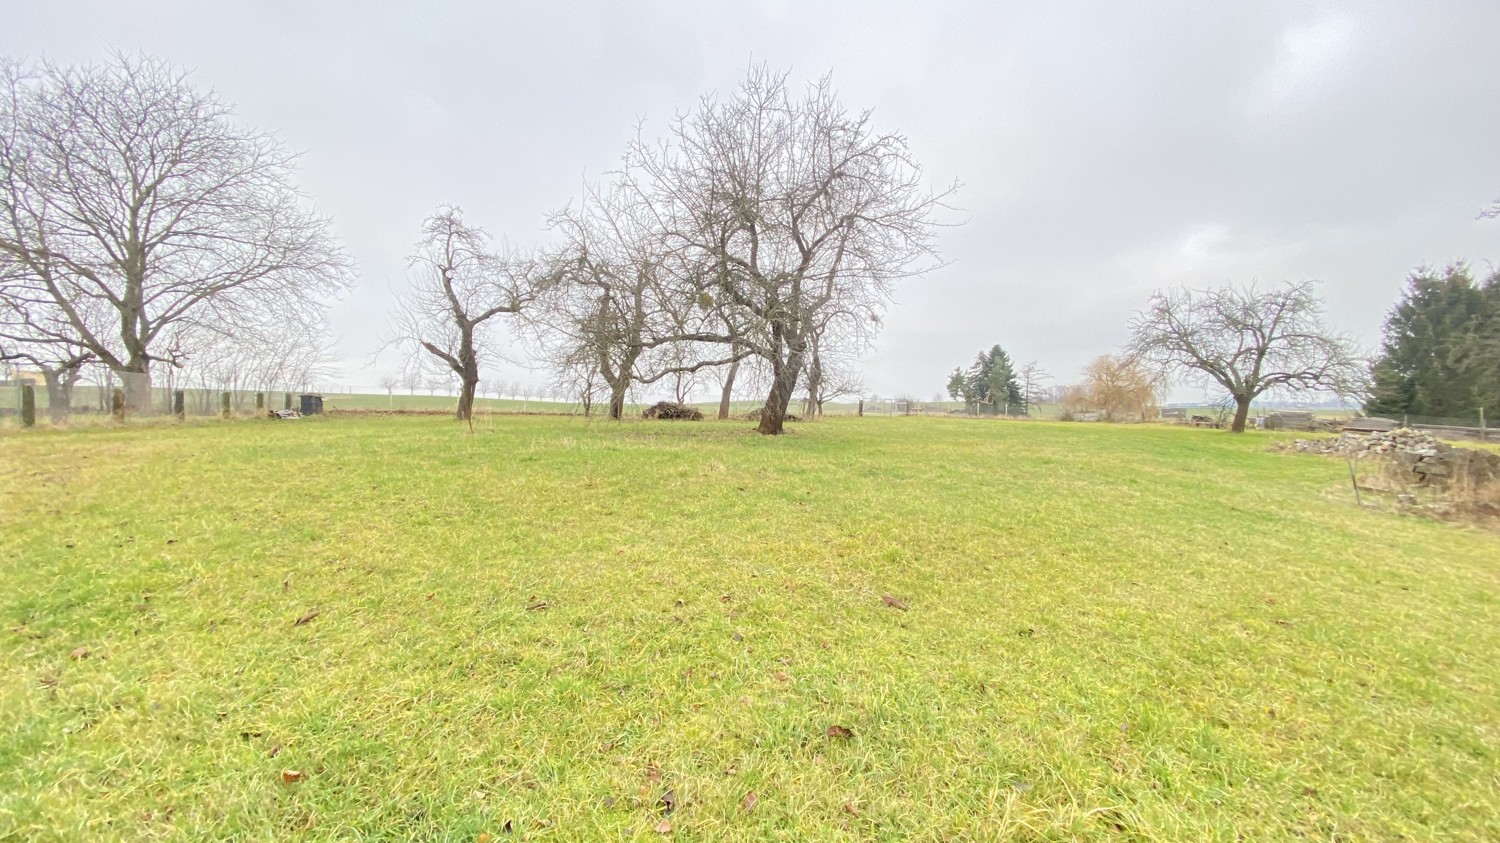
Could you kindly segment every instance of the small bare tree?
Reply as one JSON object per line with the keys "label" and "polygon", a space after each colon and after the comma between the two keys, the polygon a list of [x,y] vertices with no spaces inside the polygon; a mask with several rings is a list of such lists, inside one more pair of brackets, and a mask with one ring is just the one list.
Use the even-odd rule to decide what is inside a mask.
{"label": "small bare tree", "polygon": [[1168,374],[1185,375],[1199,384],[1215,384],[1233,397],[1236,407],[1231,431],[1243,433],[1252,401],[1269,390],[1296,392],[1324,390],[1344,395],[1360,394],[1368,369],[1352,340],[1329,329],[1324,322],[1322,301],[1315,295],[1315,282],[1303,281],[1263,291],[1252,284],[1199,291],[1184,289],[1156,292],[1145,309],[1132,320],[1129,353],[1150,362]]}
{"label": "small bare tree", "polygon": [[455,418],[470,422],[483,358],[493,353],[490,321],[501,314],[515,314],[533,299],[529,263],[490,250],[490,238],[482,229],[466,224],[458,207],[442,207],[423,224],[423,236],[410,262],[412,269],[411,286],[398,300],[393,341],[427,354],[456,378],[460,387]]}
{"label": "small bare tree", "polygon": [[1018,374],[1018,379],[1027,415],[1031,415],[1033,404],[1043,403],[1048,392],[1047,384],[1051,377],[1036,361],[1030,361],[1022,366]]}
{"label": "small bare tree", "polygon": [[715,319],[712,310],[690,285],[682,282],[681,261],[668,250],[653,209],[635,179],[640,174],[629,168],[613,174],[611,183],[586,186],[582,202],[552,214],[550,226],[564,238],[564,244],[549,261],[549,292],[530,322],[546,356],[560,372],[591,361],[600,380],[609,387],[609,417],[620,419],[629,388],[671,378],[679,385],[692,380],[702,370],[737,361],[750,353],[748,349],[732,348],[725,354],[713,345],[720,336],[705,326]]}
{"label": "small bare tree", "polygon": [[394,390],[403,384],[400,376],[388,373],[381,376],[378,381],[378,385],[387,392],[388,400],[388,410],[393,409],[393,396]]}

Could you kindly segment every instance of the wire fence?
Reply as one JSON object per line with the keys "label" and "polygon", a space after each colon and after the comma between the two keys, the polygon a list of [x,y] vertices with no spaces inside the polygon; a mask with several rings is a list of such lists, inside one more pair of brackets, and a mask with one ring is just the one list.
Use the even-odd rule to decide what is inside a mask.
{"label": "wire fence", "polygon": [[[72,387],[69,414],[81,416],[136,415],[215,417],[304,408],[302,395],[316,395],[322,411],[452,413],[457,399],[454,389],[436,386],[388,388],[355,385],[327,386],[317,390],[224,388],[207,386],[181,388],[174,385],[142,386],[127,398],[129,383],[79,384]],[[1103,413],[1068,412],[1057,403],[970,405],[957,401],[873,397],[834,400],[813,408],[804,400],[793,401],[787,410],[794,416],[861,416],[875,418],[942,416],[1014,420],[1049,420],[1104,421]],[[474,403],[476,413],[557,413],[581,415],[603,411],[603,402],[595,402],[591,408],[566,396],[517,384],[509,390],[481,390]],[[1485,442],[1500,441],[1484,408],[1476,407],[1473,416],[1446,417],[1386,414],[1378,417],[1393,425],[1429,431],[1444,438]],[[1318,423],[1306,429],[1326,429],[1359,415],[1355,410],[1332,412],[1260,408],[1253,412],[1255,426],[1270,429],[1301,429],[1284,423],[1289,417],[1306,416]],[[46,389],[33,380],[0,382],[0,396],[12,395],[14,400],[0,400],[0,417],[20,415],[22,385],[32,384],[37,415],[52,416]],[[1174,407],[1161,410],[1153,419],[1169,423],[1202,424],[1208,412]],[[764,404],[760,399],[731,401],[726,414],[730,419],[754,416]],[[711,419],[720,413],[720,401],[689,400]],[[625,405],[625,414],[636,417],[651,403],[634,396]]]}

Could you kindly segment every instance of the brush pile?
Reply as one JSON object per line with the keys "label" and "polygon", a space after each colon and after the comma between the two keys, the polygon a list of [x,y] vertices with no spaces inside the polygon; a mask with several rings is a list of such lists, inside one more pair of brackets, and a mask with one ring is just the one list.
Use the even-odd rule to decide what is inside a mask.
{"label": "brush pile", "polygon": [[644,410],[643,415],[644,419],[701,421],[704,417],[702,412],[696,408],[689,405],[667,401],[662,401]]}
{"label": "brush pile", "polygon": [[[764,408],[758,407],[747,412],[741,416],[744,420],[751,421],[760,421],[764,412]],[[788,412],[784,417],[784,421],[789,422],[798,422],[802,419],[796,415]]]}

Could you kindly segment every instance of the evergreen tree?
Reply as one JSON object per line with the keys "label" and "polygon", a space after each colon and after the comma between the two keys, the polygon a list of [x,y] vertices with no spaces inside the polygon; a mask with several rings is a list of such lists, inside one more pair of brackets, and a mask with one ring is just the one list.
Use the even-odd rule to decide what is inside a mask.
{"label": "evergreen tree", "polygon": [[975,403],[974,395],[969,385],[968,377],[962,368],[956,368],[950,375],[947,387],[947,391],[952,400],[962,400],[968,409],[972,410]]}
{"label": "evergreen tree", "polygon": [[961,394],[970,411],[997,414],[1007,407],[1023,405],[1023,397],[1017,380],[1014,366],[1009,356],[998,344],[987,351],[981,351],[967,372],[956,369],[949,379],[949,393],[957,399]]}
{"label": "evergreen tree", "polygon": [[1386,415],[1407,414],[1472,419],[1481,405],[1492,412],[1500,406],[1500,273],[1492,274],[1484,283],[1475,283],[1468,266],[1461,263],[1448,266],[1442,273],[1420,268],[1409,277],[1407,290],[1386,319],[1382,352],[1372,366],[1373,390],[1366,411]]}

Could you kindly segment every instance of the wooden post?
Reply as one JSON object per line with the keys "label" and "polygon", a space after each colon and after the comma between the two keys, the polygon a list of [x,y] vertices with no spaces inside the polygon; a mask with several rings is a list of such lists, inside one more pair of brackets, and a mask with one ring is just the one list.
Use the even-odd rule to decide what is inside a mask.
{"label": "wooden post", "polygon": [[172,412],[179,421],[185,419],[185,390],[178,389],[173,392],[173,397]]}
{"label": "wooden post", "polygon": [[290,391],[284,392],[284,410],[292,410],[292,396]]}
{"label": "wooden post", "polygon": [[20,396],[21,400],[20,415],[22,428],[34,427],[36,422],[35,386],[23,383],[21,387]]}
{"label": "wooden post", "polygon": [[111,411],[114,421],[119,422],[124,422],[126,409],[125,391],[122,389],[114,389],[111,396]]}
{"label": "wooden post", "polygon": [[860,398],[858,404],[857,416],[863,417],[864,403],[864,399]]}
{"label": "wooden post", "polygon": [[265,400],[266,397],[264,392],[257,392],[256,394],[255,403],[256,415],[260,416],[264,415],[266,401]]}
{"label": "wooden post", "polygon": [[232,393],[228,391],[221,392],[221,417],[228,420],[231,416],[231,409]]}

